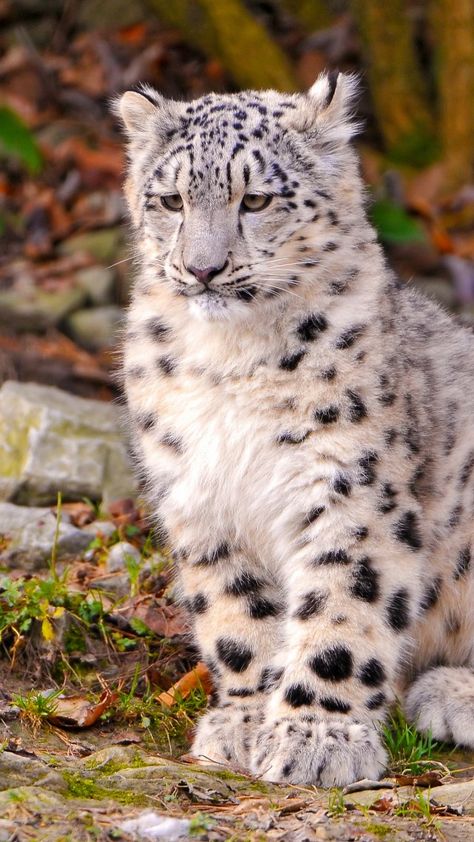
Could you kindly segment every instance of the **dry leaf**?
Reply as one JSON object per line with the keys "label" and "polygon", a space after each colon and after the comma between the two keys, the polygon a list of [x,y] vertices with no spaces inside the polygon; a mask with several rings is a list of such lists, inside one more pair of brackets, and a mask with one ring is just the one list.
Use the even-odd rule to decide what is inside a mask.
{"label": "dry leaf", "polygon": [[66,697],[60,696],[55,699],[55,706],[54,713],[47,717],[49,722],[54,725],[65,728],[86,728],[95,724],[100,716],[114,703],[117,698],[117,694],[105,689],[100,698],[98,703],[93,703],[83,696],[78,694]]}
{"label": "dry leaf", "polygon": [[194,669],[184,675],[168,690],[161,693],[156,699],[167,707],[172,707],[176,702],[178,698],[186,698],[195,688],[202,688],[207,695],[211,693],[213,688],[211,675],[205,663],[199,662]]}

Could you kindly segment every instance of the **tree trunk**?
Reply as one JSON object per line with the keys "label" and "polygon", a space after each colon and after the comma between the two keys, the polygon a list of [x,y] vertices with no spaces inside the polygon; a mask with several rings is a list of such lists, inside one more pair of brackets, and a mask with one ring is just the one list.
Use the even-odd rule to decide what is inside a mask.
{"label": "tree trunk", "polygon": [[332,16],[324,0],[278,0],[283,6],[303,27],[306,32],[311,33],[330,26],[332,21]]}
{"label": "tree trunk", "polygon": [[[368,66],[367,70],[374,110],[380,132],[384,140],[387,152],[394,161],[420,166],[430,163],[438,152],[434,138],[433,120],[425,100],[422,77],[418,65],[405,0],[351,0],[356,22],[362,38]],[[459,0],[451,0],[453,6]]]}
{"label": "tree trunk", "polygon": [[297,82],[288,59],[264,28],[245,8],[240,0],[148,0],[149,7],[163,20],[180,29],[188,41],[196,45],[209,55],[219,58],[238,86],[244,88],[275,88],[280,90],[293,91],[297,89]]}
{"label": "tree trunk", "polygon": [[435,65],[439,95],[439,113],[440,133],[447,173],[446,187],[452,189],[470,181],[473,176],[474,148],[474,0],[435,0],[432,4],[432,15],[434,35]]}

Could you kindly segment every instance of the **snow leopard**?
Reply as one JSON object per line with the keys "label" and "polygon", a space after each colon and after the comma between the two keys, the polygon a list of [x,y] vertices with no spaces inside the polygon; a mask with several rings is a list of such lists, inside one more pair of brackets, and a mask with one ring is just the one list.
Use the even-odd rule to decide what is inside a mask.
{"label": "snow leopard", "polygon": [[474,336],[440,308],[392,275],[367,215],[365,191],[351,139],[358,129],[353,110],[358,81],[351,74],[321,74],[308,92],[285,94],[271,90],[207,95],[190,102],[168,100],[147,84],[123,94],[117,105],[127,136],[128,170],[125,186],[138,265],[124,341],[123,373],[134,456],[157,527],[174,560],[178,594],[190,613],[196,644],[214,679],[215,698],[198,723],[191,753],[202,762],[223,764],[275,782],[331,786],[383,775],[387,762],[382,728],[393,703],[401,704],[410,722],[439,739],[474,747],[474,584],[472,558],[474,490]]}

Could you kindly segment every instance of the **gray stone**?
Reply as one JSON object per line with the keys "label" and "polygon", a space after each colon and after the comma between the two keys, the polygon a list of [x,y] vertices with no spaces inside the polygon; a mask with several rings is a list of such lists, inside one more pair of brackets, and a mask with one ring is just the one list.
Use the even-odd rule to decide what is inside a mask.
{"label": "gray stone", "polygon": [[120,498],[134,496],[136,489],[121,432],[117,407],[112,404],[77,397],[53,387],[7,381],[0,390],[0,500],[30,505],[44,505],[56,502],[58,490],[62,492],[64,499],[103,498],[106,502]]}
{"label": "gray stone", "polygon": [[125,541],[121,541],[111,547],[109,551],[107,562],[107,566],[110,572],[122,572],[126,570],[126,564],[127,558],[131,558],[136,562],[140,562],[141,558],[139,550],[131,544]]}
{"label": "gray stone", "polygon": [[[0,503],[0,565],[12,568],[21,567],[28,570],[32,570],[42,567],[50,559],[56,533],[56,515],[51,509],[47,508],[17,506],[10,503]],[[57,547],[57,558],[66,560],[75,557],[85,550],[91,540],[90,536],[69,523],[64,514],[60,523]]]}
{"label": "gray stone", "polygon": [[107,540],[117,531],[117,527],[113,522],[104,520],[96,520],[91,523],[84,526],[82,530],[90,535],[90,539],[98,537]]}
{"label": "gray stone", "polygon": [[69,313],[81,306],[86,301],[86,292],[78,286],[68,286],[63,289],[55,291],[47,291],[38,286],[35,282],[27,267],[20,262],[12,267],[12,282],[9,288],[0,290],[0,322],[21,330],[44,330],[57,324]]}
{"label": "gray stone", "polygon": [[77,253],[86,253],[91,255],[99,261],[106,262],[113,262],[117,259],[117,254],[123,242],[123,229],[120,227],[108,228],[78,234],[62,242],[58,248],[59,253],[69,255]]}
{"label": "gray stone", "polygon": [[74,339],[81,345],[90,350],[98,350],[114,345],[117,341],[119,329],[123,319],[123,310],[116,305],[105,305],[91,309],[80,309],[71,314],[67,320],[66,324]]}
{"label": "gray stone", "polygon": [[112,302],[115,278],[115,274],[114,269],[96,265],[77,271],[74,276],[77,286],[84,291],[91,302],[96,305],[104,305]]}

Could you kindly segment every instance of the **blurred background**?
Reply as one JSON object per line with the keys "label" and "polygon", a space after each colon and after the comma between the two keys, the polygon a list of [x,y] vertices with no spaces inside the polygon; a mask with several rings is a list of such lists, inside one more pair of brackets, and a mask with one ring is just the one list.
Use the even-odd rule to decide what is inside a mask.
{"label": "blurred background", "polygon": [[120,129],[109,110],[110,97],[141,81],[150,82],[167,96],[189,100],[208,91],[232,91],[245,87],[305,90],[323,68],[358,71],[363,83],[358,109],[365,128],[357,141],[372,219],[391,263],[405,281],[426,291],[468,324],[474,325],[474,0],[215,0],[0,0],[0,380],[31,380],[57,386],[83,396],[109,399],[114,394],[113,373],[117,335],[133,274],[127,243],[124,202],[121,194],[124,160]]}

